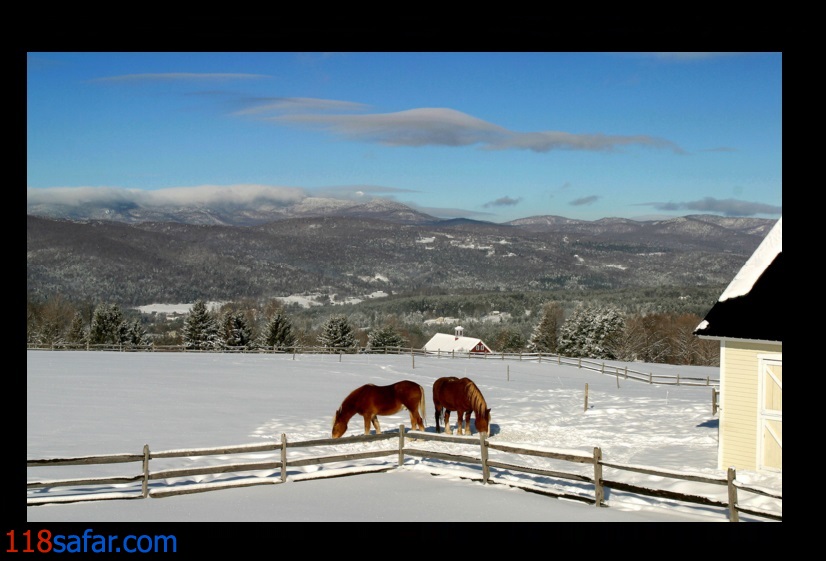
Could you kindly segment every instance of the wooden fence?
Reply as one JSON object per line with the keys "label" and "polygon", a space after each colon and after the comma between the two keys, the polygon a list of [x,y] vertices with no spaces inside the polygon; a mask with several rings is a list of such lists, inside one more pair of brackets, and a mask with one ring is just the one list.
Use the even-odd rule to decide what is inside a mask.
{"label": "wooden fence", "polygon": [[[481,466],[481,476],[469,476],[486,484],[498,483],[553,497],[575,500],[605,508],[605,489],[724,509],[730,521],[738,522],[742,513],[782,522],[782,493],[737,482],[735,468],[729,468],[725,478],[606,461],[597,446],[591,455],[578,450],[551,450],[491,441],[480,432],[478,442],[475,438],[406,430],[400,424],[398,432],[354,436],[341,439],[320,439],[290,443],[282,433],[280,443],[272,443],[152,452],[146,444],[141,453],[27,460],[27,468],[141,462],[141,473],[123,476],[28,481],[27,485],[27,506],[95,500],[156,498],[252,485],[283,483],[288,480],[287,468],[377,458],[397,455],[397,464],[386,463],[348,470],[344,475],[390,470],[403,466],[406,456]],[[682,480],[727,487],[727,500],[652,488],[605,478],[604,469],[641,473],[668,479]],[[155,459],[234,454],[271,453],[277,458],[261,461],[150,471],[150,461]],[[287,459],[289,448],[332,446],[381,441],[397,439],[396,447],[370,451]],[[536,480],[528,485],[504,479],[496,470],[524,473],[548,478],[575,481],[594,489],[591,493],[563,492],[547,486],[537,486]],[[592,466],[592,472],[577,473],[543,469],[501,461],[500,455],[537,457]],[[207,474],[241,474],[255,471],[278,471],[279,477],[238,475],[236,480],[184,485],[170,484],[168,479]],[[426,441],[479,446],[479,456],[460,455],[406,446],[406,436],[417,443]],[[780,513],[742,505],[739,497],[740,491],[776,499]],[[84,488],[86,493],[43,497],[34,497],[28,489]],[[128,492],[108,492],[100,486],[131,484],[137,489]],[[150,481],[163,483],[150,489]]]}
{"label": "wooden fence", "polygon": [[335,349],[337,348],[303,346],[276,348],[261,348],[231,347],[207,350],[197,349],[188,349],[182,345],[163,346],[147,345],[142,346],[128,345],[76,345],[64,344],[56,347],[27,346],[27,350],[78,350],[128,352],[175,352],[198,353],[215,352],[228,353],[269,354],[291,354],[295,360],[296,355],[307,354],[318,354],[335,355],[342,361],[343,357],[352,355],[381,354],[409,355],[414,369],[416,356],[442,359],[498,360],[525,361],[572,366],[598,372],[616,377],[618,385],[620,379],[629,379],[659,385],[709,386],[719,387],[719,379],[714,379],[709,376],[704,377],[656,374],[633,369],[623,366],[610,365],[602,361],[577,357],[573,358],[550,353],[484,353],[431,350],[398,347]]}

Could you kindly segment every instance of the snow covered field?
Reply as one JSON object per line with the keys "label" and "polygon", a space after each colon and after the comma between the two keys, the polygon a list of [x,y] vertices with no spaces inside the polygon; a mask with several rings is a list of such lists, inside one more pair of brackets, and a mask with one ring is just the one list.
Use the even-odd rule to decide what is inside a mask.
{"label": "snow covered field", "polygon": [[[444,375],[468,376],[477,382],[492,410],[491,441],[589,453],[599,446],[605,461],[724,477],[716,467],[718,425],[711,409],[711,387],[650,384],[555,363],[381,355],[336,355],[147,353],[27,351],[27,459],[140,452],[145,443],[154,451],[279,441],[283,432],[291,442],[328,438],[334,411],[349,392],[364,383],[383,385],[407,378],[424,385],[427,397],[427,431],[435,431],[431,391],[432,382]],[[685,514],[688,519],[726,521],[723,509],[682,504],[620,492],[609,492],[605,502],[611,510],[640,513]],[[426,458],[408,457],[401,471],[432,474],[464,482],[480,477],[481,467]],[[623,471],[622,481],[725,499],[725,488]],[[503,470],[495,474],[498,482],[517,481],[553,490],[592,495],[593,485]],[[290,468],[287,482],[392,461],[394,457]],[[28,480],[95,475],[101,466],[70,466],[59,468],[29,468]],[[663,374],[718,378],[718,368],[632,364],[628,367]],[[28,520],[59,520],[71,514],[72,504],[27,507]],[[780,490],[783,476],[738,471],[738,481]],[[123,513],[137,512],[135,503],[177,504],[194,499],[171,497],[146,501],[113,501]],[[523,456],[519,464],[576,473],[578,464],[548,466],[548,459]],[[437,450],[473,456],[480,452],[464,445],[422,442],[416,447],[438,446]],[[397,431],[400,424],[410,427],[407,412],[380,418],[383,431]],[[357,513],[325,508],[312,520],[360,519]],[[385,446],[386,442],[337,445],[334,454]],[[353,417],[343,441],[364,431],[361,416]],[[174,483],[191,484],[215,482],[226,475],[212,474]],[[305,448],[290,448],[290,459],[306,455],[327,455]],[[753,505],[771,511],[773,500],[757,497]],[[218,500],[223,491],[200,493],[202,500]],[[220,519],[236,520],[238,515],[226,509]],[[45,496],[49,489],[34,489],[29,496]],[[606,469],[606,478],[620,478],[616,471]],[[490,515],[506,520],[506,509]],[[281,519],[281,515],[265,514],[262,520]],[[278,477],[277,473],[258,473],[254,477]],[[262,493],[277,493],[280,486],[268,487]],[[567,502],[544,496],[548,504]],[[507,496],[534,495],[520,490]],[[186,459],[179,458],[176,467],[186,467]],[[242,459],[260,461],[260,453]],[[585,410],[585,384],[588,388],[588,406]],[[214,457],[210,461],[226,463],[226,458]],[[148,515],[166,519],[163,511]],[[333,479],[339,481],[379,475]],[[187,518],[198,520],[197,510]]]}

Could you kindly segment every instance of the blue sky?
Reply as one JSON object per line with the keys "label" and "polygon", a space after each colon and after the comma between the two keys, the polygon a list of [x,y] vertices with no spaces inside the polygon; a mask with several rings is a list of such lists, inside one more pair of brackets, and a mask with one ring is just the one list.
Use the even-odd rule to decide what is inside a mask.
{"label": "blue sky", "polygon": [[285,203],[316,196],[361,200],[389,198],[442,218],[463,217],[500,222],[531,216],[554,215],[587,220],[609,217],[644,218],[702,214],[779,218],[782,210],[782,53],[482,52],[28,52],[27,57],[27,200],[79,203],[96,200],[168,205],[171,200],[210,205],[222,196],[252,205],[264,200]]}

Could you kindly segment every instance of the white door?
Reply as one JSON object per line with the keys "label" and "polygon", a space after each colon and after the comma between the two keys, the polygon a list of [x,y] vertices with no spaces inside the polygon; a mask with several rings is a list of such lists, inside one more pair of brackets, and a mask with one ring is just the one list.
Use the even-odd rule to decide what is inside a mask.
{"label": "white door", "polygon": [[772,471],[782,471],[782,355],[766,355],[759,360],[760,369],[761,397],[759,439],[758,468]]}

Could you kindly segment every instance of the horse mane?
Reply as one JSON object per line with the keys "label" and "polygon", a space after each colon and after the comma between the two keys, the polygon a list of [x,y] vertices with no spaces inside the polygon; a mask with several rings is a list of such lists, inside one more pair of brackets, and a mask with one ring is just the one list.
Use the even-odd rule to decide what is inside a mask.
{"label": "horse mane", "polygon": [[338,410],[341,414],[344,410],[345,405],[352,407],[351,403],[357,399],[365,391],[368,386],[375,386],[375,384],[369,383],[352,390],[342,402]]}
{"label": "horse mane", "polygon": [[466,388],[467,396],[472,408],[476,412],[484,412],[487,408],[486,402],[481,392],[473,381],[465,377],[466,383]]}

